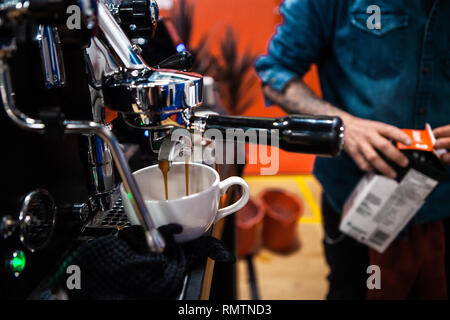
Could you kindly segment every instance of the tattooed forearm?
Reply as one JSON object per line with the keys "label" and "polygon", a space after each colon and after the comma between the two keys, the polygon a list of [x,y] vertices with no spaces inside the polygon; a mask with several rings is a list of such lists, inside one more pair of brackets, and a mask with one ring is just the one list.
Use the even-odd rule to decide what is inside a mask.
{"label": "tattooed forearm", "polygon": [[294,114],[324,115],[346,117],[350,116],[349,114],[321,99],[300,79],[296,79],[291,81],[286,88],[284,93],[278,91],[267,85],[264,86],[263,90],[265,95],[274,102],[284,109],[287,113]]}

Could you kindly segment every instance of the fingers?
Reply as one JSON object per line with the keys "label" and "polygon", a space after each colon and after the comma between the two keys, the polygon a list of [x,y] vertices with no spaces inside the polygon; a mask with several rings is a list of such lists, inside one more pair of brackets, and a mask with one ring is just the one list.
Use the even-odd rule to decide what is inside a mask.
{"label": "fingers", "polygon": [[354,147],[350,148],[348,148],[347,152],[361,170],[367,172],[373,171],[373,169],[369,162],[368,162],[358,149]]}
{"label": "fingers", "polygon": [[433,130],[433,134],[434,134],[436,138],[446,137],[450,137],[450,125],[445,125],[447,126],[441,126],[443,127],[436,128]]}
{"label": "fingers", "polygon": [[[450,125],[445,125],[447,126],[440,127],[433,130],[434,135],[437,139],[435,146],[436,149],[450,149]],[[441,156],[441,161],[447,164],[450,164],[450,153],[446,153]]]}
{"label": "fingers", "polygon": [[394,179],[398,176],[397,175],[396,171],[389,166],[378,154],[372,146],[368,143],[365,143],[361,145],[361,151],[364,156],[369,163],[382,174],[393,179]]}
{"label": "fingers", "polygon": [[398,142],[400,142],[408,146],[412,144],[411,138],[404,132],[398,128],[394,126],[381,123],[379,123],[378,126],[378,130],[381,135],[389,139],[392,139]]}
{"label": "fingers", "polygon": [[446,153],[442,155],[440,159],[441,159],[441,161],[447,164],[450,164],[450,153]]}
{"label": "fingers", "polygon": [[383,153],[386,157],[394,162],[398,165],[402,167],[408,166],[409,162],[408,158],[400,151],[388,140],[381,136],[377,135],[375,136],[371,136],[369,139],[372,145],[377,149]]}
{"label": "fingers", "polygon": [[[405,132],[394,126],[372,121],[364,120],[356,118],[348,124],[347,144],[346,150],[354,160],[360,169],[367,171],[376,170],[381,174],[394,179],[397,177],[397,173],[387,162],[391,161],[400,167],[404,167],[408,166],[409,162],[408,158],[390,142],[391,139],[407,145],[412,145],[411,139]],[[378,152],[383,153],[383,158]],[[348,143],[352,144],[349,147]]]}
{"label": "fingers", "polygon": [[446,138],[441,138],[437,139],[435,146],[436,149],[450,149],[450,137],[444,137]]}

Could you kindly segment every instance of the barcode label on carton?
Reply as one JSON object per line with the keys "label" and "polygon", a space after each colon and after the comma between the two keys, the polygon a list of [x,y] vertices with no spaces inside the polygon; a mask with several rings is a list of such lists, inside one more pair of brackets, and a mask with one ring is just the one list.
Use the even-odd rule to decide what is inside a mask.
{"label": "barcode label on carton", "polygon": [[379,206],[380,208],[382,202],[380,198],[374,194],[373,193],[369,193],[360,205],[357,210],[357,213],[365,217],[369,217],[375,215],[379,209]]}
{"label": "barcode label on carton", "polygon": [[380,230],[376,230],[374,234],[373,233],[369,240],[369,241],[379,246],[383,246],[386,241],[390,238],[390,235]]}
{"label": "barcode label on carton", "polygon": [[361,242],[366,244],[379,252],[383,252],[412,218],[424,203],[425,199],[432,191],[437,186],[438,182],[421,173],[411,168],[400,183],[382,176],[367,176],[364,188],[355,189],[355,194],[351,195],[352,202],[346,203],[344,212],[344,216],[340,226],[340,230]]}
{"label": "barcode label on carton", "polygon": [[403,196],[405,196],[406,200],[424,200],[432,191],[438,184],[438,181],[431,178],[414,169],[410,169],[400,184],[401,191]]}

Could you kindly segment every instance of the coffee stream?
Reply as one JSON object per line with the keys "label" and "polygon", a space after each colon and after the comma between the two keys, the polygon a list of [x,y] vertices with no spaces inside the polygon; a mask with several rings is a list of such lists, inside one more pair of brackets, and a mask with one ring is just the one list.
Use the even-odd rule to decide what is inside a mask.
{"label": "coffee stream", "polygon": [[[164,181],[165,195],[166,200],[168,200],[168,173],[170,168],[168,160],[160,160],[159,163],[159,167],[162,173]],[[185,180],[186,196],[190,195],[189,194],[189,167],[190,157],[186,157],[185,160]]]}
{"label": "coffee stream", "polygon": [[185,182],[186,196],[190,195],[189,194],[189,164],[190,158],[188,157],[186,157],[185,164]]}
{"label": "coffee stream", "polygon": [[165,193],[166,200],[168,200],[168,177],[169,165],[169,161],[165,160],[160,160],[159,163],[159,167],[162,173],[164,181]]}

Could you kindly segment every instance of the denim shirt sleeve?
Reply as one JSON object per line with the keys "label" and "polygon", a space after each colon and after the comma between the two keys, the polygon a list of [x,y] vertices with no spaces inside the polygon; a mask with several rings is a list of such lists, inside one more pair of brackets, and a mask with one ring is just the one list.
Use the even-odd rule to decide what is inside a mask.
{"label": "denim shirt sleeve", "polygon": [[[284,18],[284,23],[278,27],[276,32],[269,44],[267,55],[262,56],[256,61],[255,66],[257,72],[263,84],[267,84],[279,91],[283,91],[288,82],[295,78],[302,78],[313,63],[318,63],[325,50],[328,45],[333,22],[333,7],[336,1],[318,0],[285,0],[281,6],[280,11]],[[273,104],[270,101],[266,100],[267,105]]]}

